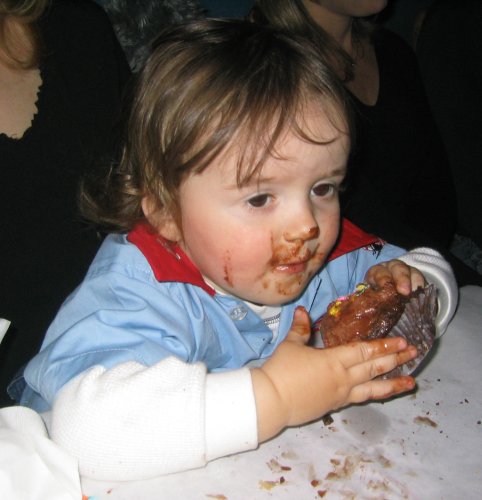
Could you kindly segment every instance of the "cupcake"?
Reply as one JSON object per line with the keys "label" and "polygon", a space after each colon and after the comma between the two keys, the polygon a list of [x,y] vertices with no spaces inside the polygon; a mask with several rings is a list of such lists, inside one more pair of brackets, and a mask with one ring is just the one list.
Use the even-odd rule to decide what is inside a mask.
{"label": "cupcake", "polygon": [[413,372],[430,350],[434,342],[435,334],[435,320],[437,304],[436,297],[436,289],[434,285],[430,285],[424,288],[420,287],[407,296],[397,293],[394,282],[388,282],[382,287],[377,288],[365,283],[357,285],[355,292],[347,296],[341,297],[330,303],[325,314],[315,323],[314,330],[320,332],[325,347],[331,347],[355,341],[389,337],[403,337],[418,349],[418,357],[384,375],[384,377],[391,377],[401,375],[407,375]]}

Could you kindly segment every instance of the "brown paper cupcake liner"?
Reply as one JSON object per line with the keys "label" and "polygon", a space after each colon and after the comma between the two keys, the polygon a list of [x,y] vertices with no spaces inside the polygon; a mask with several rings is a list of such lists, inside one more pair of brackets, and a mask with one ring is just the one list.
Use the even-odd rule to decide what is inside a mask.
{"label": "brown paper cupcake liner", "polygon": [[436,332],[435,321],[437,310],[437,300],[436,287],[432,284],[423,289],[420,288],[412,293],[399,320],[387,335],[387,337],[402,337],[406,339],[408,343],[415,346],[418,352],[418,356],[414,359],[396,368],[383,376],[383,378],[389,378],[413,373],[427,355],[433,346]]}

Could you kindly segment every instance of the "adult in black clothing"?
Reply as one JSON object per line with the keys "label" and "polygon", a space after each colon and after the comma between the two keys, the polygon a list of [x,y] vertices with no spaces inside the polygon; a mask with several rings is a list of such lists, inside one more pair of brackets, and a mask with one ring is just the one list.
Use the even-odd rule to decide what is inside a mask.
{"label": "adult in black clothing", "polygon": [[457,193],[458,211],[458,233],[466,237],[482,249],[482,97],[482,2],[478,0],[435,0],[427,10],[418,37],[416,49],[423,79],[431,106],[446,147]]}
{"label": "adult in black clothing", "polygon": [[145,0],[141,2],[135,2],[131,0],[95,0],[103,7],[110,19],[122,48],[126,55],[132,71],[137,73],[143,66],[150,52],[150,46],[153,41],[166,26],[177,24],[205,16],[199,0]]}
{"label": "adult in black clothing", "polygon": [[403,247],[431,246],[443,252],[454,267],[460,285],[479,279],[475,273],[449,253],[449,246],[455,230],[456,210],[455,193],[443,144],[432,117],[418,70],[416,57],[409,45],[395,34],[383,29],[378,29],[366,19],[378,14],[387,6],[387,0],[257,0],[251,16],[253,20],[283,28],[308,38],[318,47],[321,57],[325,58],[344,83],[352,99],[357,123],[357,136],[354,146],[346,192],[342,198],[342,208],[345,216],[364,229]]}
{"label": "adult in black clothing", "polygon": [[132,71],[136,73],[140,71],[150,51],[150,46],[152,42],[166,26],[206,17],[213,17],[242,18],[246,17],[253,5],[254,0],[145,0],[141,2],[135,2],[131,0],[96,0],[105,10],[112,23],[116,34],[129,62]]}
{"label": "adult in black clothing", "polygon": [[243,18],[247,16],[254,3],[254,0],[200,0],[201,5],[207,10],[207,17]]}
{"label": "adult in black clothing", "polygon": [[[34,2],[11,1],[1,6],[0,21],[3,35],[0,41],[0,109],[0,151],[2,180],[0,184],[0,317],[11,321],[12,325],[0,347],[0,405],[12,404],[5,391],[6,385],[18,369],[37,352],[46,330],[61,303],[81,280],[100,243],[96,235],[82,226],[77,207],[78,180],[105,156],[110,156],[113,128],[119,117],[122,91],[131,73],[107,17],[101,8],[88,0],[54,0],[45,7],[46,1]],[[20,16],[27,3],[33,9]],[[36,24],[30,22],[43,11]]]}
{"label": "adult in black clothing", "polygon": [[[448,249],[455,230],[456,205],[454,191],[444,147],[429,108],[413,51],[399,36],[385,29],[377,29],[370,38],[378,71],[378,92],[368,99],[358,96],[355,88],[351,92],[357,123],[357,136],[352,158],[351,172],[354,178],[346,197],[345,214],[360,226],[404,247],[430,243]],[[350,91],[350,83],[346,85]]]}

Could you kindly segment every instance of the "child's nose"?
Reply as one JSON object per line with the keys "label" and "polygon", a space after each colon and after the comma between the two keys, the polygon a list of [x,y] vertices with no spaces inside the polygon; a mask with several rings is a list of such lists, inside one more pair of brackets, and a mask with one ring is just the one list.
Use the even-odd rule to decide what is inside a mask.
{"label": "child's nose", "polygon": [[304,211],[303,214],[297,213],[291,219],[291,225],[284,231],[284,236],[287,241],[294,241],[298,240],[305,241],[319,237],[319,228],[317,222],[310,211]]}

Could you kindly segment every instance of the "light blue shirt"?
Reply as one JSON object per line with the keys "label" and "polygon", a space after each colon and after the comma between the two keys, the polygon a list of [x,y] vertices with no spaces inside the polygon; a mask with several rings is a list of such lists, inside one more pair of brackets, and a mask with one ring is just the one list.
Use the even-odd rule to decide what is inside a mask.
{"label": "light blue shirt", "polygon": [[159,282],[142,252],[123,235],[109,235],[102,245],[83,282],[67,299],[47,332],[41,351],[27,366],[24,375],[27,385],[20,403],[39,411],[50,409],[57,393],[69,380],[93,366],[100,365],[108,369],[126,361],[135,361],[150,367],[171,354],[188,363],[203,362],[211,372],[237,368],[250,364],[259,364],[273,353],[277,346],[286,336],[291,324],[295,307],[301,305],[305,307],[314,321],[324,313],[329,303],[339,296],[353,292],[356,284],[364,280],[365,272],[376,263],[396,258],[406,252],[400,248],[387,244],[378,252],[368,248],[356,250],[335,259],[324,266],[312,279],[303,293],[297,300],[282,306],[278,335],[275,340],[269,327],[243,301],[231,296],[216,294],[212,296],[199,286],[177,282]]}

